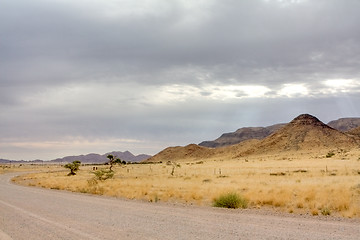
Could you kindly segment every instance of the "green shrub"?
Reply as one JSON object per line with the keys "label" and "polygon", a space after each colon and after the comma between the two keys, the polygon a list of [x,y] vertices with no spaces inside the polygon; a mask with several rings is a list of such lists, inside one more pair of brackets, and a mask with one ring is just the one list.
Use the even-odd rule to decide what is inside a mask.
{"label": "green shrub", "polygon": [[234,193],[230,193],[224,194],[219,197],[215,199],[214,198],[213,205],[214,207],[231,208],[247,208],[248,204],[248,200],[244,198],[238,194],[233,192]]}
{"label": "green shrub", "polygon": [[98,170],[94,172],[91,172],[95,175],[95,179],[97,180],[104,181],[108,179],[113,178],[114,174],[114,171],[111,170],[101,169],[99,170]]}

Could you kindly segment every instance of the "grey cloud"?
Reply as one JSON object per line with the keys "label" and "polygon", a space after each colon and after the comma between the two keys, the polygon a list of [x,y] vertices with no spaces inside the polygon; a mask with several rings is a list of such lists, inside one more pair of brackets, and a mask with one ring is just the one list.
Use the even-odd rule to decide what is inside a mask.
{"label": "grey cloud", "polygon": [[[49,82],[85,80],[90,77],[98,79],[107,79],[110,75],[118,77],[119,82],[124,75],[137,75],[145,72],[159,75],[169,67],[186,65],[199,66],[216,75],[216,81],[224,81],[228,78],[234,78],[240,82],[264,79],[262,75],[255,74],[269,68],[274,73],[265,80],[268,84],[291,81],[282,77],[291,71],[296,70],[298,74],[316,71],[322,73],[330,71],[339,71],[341,67],[345,67],[354,74],[359,60],[359,33],[356,29],[359,18],[356,10],[359,4],[356,0],[345,3],[338,1],[305,1],[295,6],[281,7],[274,1],[217,1],[208,11],[209,17],[194,30],[191,26],[179,28],[174,27],[186,13],[173,6],[168,14],[127,19],[121,18],[107,19],[90,12],[85,12],[90,8],[61,4],[52,4],[36,1],[32,4],[20,1],[4,11],[11,12],[17,11],[17,14],[4,14],[2,28],[8,38],[2,45],[4,56],[9,62],[13,57],[23,70],[32,81],[45,81]],[[323,61],[311,62],[308,58],[315,52],[323,53]],[[137,81],[153,84],[140,76]],[[8,69],[10,75],[14,74],[14,70]],[[170,81],[158,78],[159,82]],[[26,78],[20,75],[17,80]],[[18,7],[24,4],[23,8]]]}
{"label": "grey cloud", "polygon": [[[270,89],[266,96],[274,96],[284,85],[289,83],[304,84],[312,91],[317,92],[324,88],[322,81],[329,79],[354,79],[359,82],[360,46],[359,16],[360,2],[356,0],[343,1],[339,0],[300,1],[300,3],[284,5],[281,1],[244,0],[203,1],[204,6],[188,9],[176,1],[157,1],[153,3],[149,12],[109,16],[104,13],[107,4],[95,1],[85,3],[68,1],[18,0],[0,0],[0,73],[0,110],[4,116],[0,121],[0,130],[3,138],[36,137],[40,139],[59,138],[66,135],[83,136],[121,136],[127,138],[140,138],[185,143],[191,139],[199,142],[226,131],[232,131],[241,126],[270,125],[284,119],[289,120],[297,114],[309,112],[327,120],[352,114],[359,114],[359,108],[352,103],[358,101],[359,87],[352,88],[348,94],[338,93],[329,96],[320,94],[312,97],[252,99],[241,98],[226,102],[208,100],[212,93],[205,86],[242,85],[262,85]],[[174,84],[192,86],[199,90],[199,99],[157,104],[150,102],[146,94],[149,89]],[[40,105],[47,101],[42,93],[52,90],[82,86],[94,85],[107,86],[98,91],[114,90],[108,94],[78,96],[70,102],[65,101],[69,96],[60,94],[50,103]],[[122,88],[121,84],[136,83],[133,87]],[[186,95],[187,90],[178,89],[177,94]],[[331,104],[336,104],[336,110],[329,111]]]}

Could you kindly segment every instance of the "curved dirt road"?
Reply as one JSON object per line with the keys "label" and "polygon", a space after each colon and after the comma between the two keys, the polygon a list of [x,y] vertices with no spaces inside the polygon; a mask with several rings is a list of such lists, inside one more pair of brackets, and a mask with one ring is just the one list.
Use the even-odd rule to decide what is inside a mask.
{"label": "curved dirt road", "polygon": [[253,211],[233,210],[150,203],[71,193],[62,191],[40,189],[15,185],[8,181],[14,174],[0,175],[0,240],[43,239],[181,239],[360,239],[360,221],[350,221],[322,220],[315,218],[309,218],[290,216],[279,216],[263,215]]}

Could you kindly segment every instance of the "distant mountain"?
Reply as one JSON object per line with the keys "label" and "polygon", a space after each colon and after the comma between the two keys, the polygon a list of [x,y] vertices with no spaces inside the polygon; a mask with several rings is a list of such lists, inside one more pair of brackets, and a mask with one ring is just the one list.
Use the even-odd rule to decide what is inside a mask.
{"label": "distant mountain", "polygon": [[224,159],[238,158],[238,157],[250,155],[297,151],[313,151],[326,150],[360,148],[360,136],[352,135],[341,132],[325,124],[315,117],[308,114],[301,114],[290,122],[267,137],[261,140],[254,139],[243,141],[238,144],[224,147],[214,148],[208,148],[192,144],[182,147],[173,147],[167,148],[145,161],[148,162],[173,161],[183,160],[197,160],[210,158],[214,157]]}
{"label": "distant mountain", "polygon": [[76,160],[78,160],[82,162],[83,163],[104,163],[108,161],[107,156],[108,155],[110,154],[127,162],[140,162],[145,160],[151,157],[151,155],[142,154],[134,156],[131,152],[127,151],[123,152],[119,151],[114,151],[102,155],[93,153],[85,155],[73,156],[68,156],[61,158],[56,159],[49,161],[38,160],[28,161],[21,160],[19,161],[3,159],[0,159],[0,163],[44,163],[63,163],[72,162]]}
{"label": "distant mountain", "polygon": [[199,145],[201,146],[213,148],[228,146],[237,144],[243,141],[251,139],[257,139],[261,140],[277,131],[279,129],[286,125],[284,124],[277,124],[272,126],[264,127],[247,127],[241,128],[234,132],[222,134],[220,137],[213,141],[205,141],[200,143]]}
{"label": "distant mountain", "polygon": [[4,159],[0,159],[0,164],[18,163],[41,163],[44,161],[40,160],[33,160],[29,161],[21,160],[12,160]]}
{"label": "distant mountain", "polygon": [[108,153],[104,154],[105,157],[110,154],[119,158],[122,160],[134,162],[140,162],[151,157],[151,155],[144,154],[136,155],[136,156],[132,154],[132,153],[128,151],[122,152],[116,151],[115,151]]}
{"label": "distant mountain", "polygon": [[67,156],[62,158],[58,158],[50,161],[51,162],[60,162],[58,163],[72,162],[76,160],[80,161],[83,163],[105,163],[107,160],[106,156],[98,154],[92,153],[91,154],[74,156]]}
{"label": "distant mountain", "polygon": [[12,161],[5,159],[0,159],[0,163],[10,163]]}
{"label": "distant mountain", "polygon": [[358,127],[360,126],[360,118],[340,118],[340,119],[332,121],[330,121],[327,125],[331,127],[340,131],[345,132]]}
{"label": "distant mountain", "polygon": [[140,162],[147,159],[151,157],[150,155],[143,154],[135,156],[131,152],[127,151],[123,152],[118,151],[114,151],[102,155],[93,153],[85,155],[73,156],[68,156],[63,158],[59,158],[54,160],[49,161],[52,162],[71,162],[77,160],[81,161],[83,163],[104,163],[108,161],[107,156],[110,154],[127,162]]}

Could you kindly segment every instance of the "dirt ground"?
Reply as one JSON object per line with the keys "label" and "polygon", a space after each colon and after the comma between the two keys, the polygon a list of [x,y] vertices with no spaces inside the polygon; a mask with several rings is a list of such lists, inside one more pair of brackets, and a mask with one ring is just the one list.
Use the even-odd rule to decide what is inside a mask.
{"label": "dirt ground", "polygon": [[359,219],[351,219],[337,218],[330,216],[320,216],[298,215],[253,209],[240,210],[236,209],[226,209],[160,202],[156,203],[136,200],[129,200],[86,194],[72,193],[65,191],[52,190],[16,185],[10,182],[10,178],[16,174],[1,174],[0,179],[0,239],[30,240],[35,239],[163,239],[358,239],[360,232]]}

